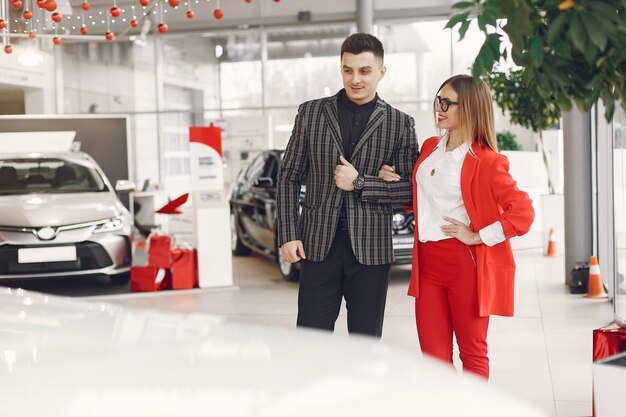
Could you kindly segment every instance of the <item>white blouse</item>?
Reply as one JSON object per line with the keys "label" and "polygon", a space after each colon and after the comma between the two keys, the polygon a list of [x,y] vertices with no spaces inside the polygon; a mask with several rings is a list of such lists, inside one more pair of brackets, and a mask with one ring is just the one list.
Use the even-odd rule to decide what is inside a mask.
{"label": "white blouse", "polygon": [[[470,224],[469,217],[465,208],[462,196],[460,183],[462,166],[469,149],[467,142],[449,152],[445,150],[448,138],[446,134],[438,143],[434,150],[420,165],[417,171],[416,178],[418,189],[417,199],[418,207],[418,237],[421,242],[436,241],[450,238],[443,233],[441,226],[450,224],[442,218],[446,216],[457,220],[466,225]],[[487,246],[492,246],[506,240],[500,220],[479,230],[480,237]]]}

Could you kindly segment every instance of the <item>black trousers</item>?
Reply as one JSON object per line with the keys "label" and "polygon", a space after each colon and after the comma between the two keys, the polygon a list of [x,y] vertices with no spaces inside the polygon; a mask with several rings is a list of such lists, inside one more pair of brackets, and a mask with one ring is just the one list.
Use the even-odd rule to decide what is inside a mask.
{"label": "black trousers", "polygon": [[360,264],[354,256],[348,232],[345,228],[339,227],[337,231],[327,257],[323,262],[302,261],[299,286],[297,326],[333,331],[341,308],[342,296],[346,299],[348,331],[352,334],[364,334],[381,338],[388,283],[388,278],[391,264],[387,264],[371,266]]}

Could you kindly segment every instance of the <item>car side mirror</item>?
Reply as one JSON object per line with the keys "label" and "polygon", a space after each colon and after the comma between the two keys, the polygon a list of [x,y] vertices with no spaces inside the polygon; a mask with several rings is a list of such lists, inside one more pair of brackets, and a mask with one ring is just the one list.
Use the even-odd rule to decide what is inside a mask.
{"label": "car side mirror", "polygon": [[254,181],[254,185],[255,187],[264,188],[270,188],[274,186],[274,182],[272,178],[270,177],[261,177],[255,180]]}
{"label": "car side mirror", "polygon": [[127,191],[131,191],[135,189],[136,187],[135,183],[131,181],[127,180],[117,180],[115,186],[115,190],[119,192]]}

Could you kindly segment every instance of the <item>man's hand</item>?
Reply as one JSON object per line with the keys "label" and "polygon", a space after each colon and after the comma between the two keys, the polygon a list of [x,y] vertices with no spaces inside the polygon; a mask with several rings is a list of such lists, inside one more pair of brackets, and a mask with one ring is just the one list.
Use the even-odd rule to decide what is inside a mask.
{"label": "man's hand", "polygon": [[337,187],[345,191],[353,191],[354,187],[353,182],[358,176],[358,171],[340,154],[340,161],[341,165],[337,165],[334,172],[334,179]]}
{"label": "man's hand", "polygon": [[379,178],[380,178],[388,182],[396,182],[400,180],[402,178],[396,173],[396,169],[395,166],[383,165],[379,171]]}
{"label": "man's hand", "polygon": [[289,263],[296,263],[302,259],[306,259],[302,241],[298,240],[295,240],[284,243],[280,248],[281,255],[283,259]]}

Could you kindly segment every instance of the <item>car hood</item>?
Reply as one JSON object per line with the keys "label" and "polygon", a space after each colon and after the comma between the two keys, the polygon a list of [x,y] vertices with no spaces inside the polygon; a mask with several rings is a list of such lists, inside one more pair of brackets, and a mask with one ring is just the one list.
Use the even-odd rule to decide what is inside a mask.
{"label": "car hood", "polygon": [[186,416],[203,417],[286,417],[349,416],[372,417],[413,414],[430,416],[537,417],[545,415],[521,401],[504,394],[475,377],[458,375],[453,368],[429,358],[420,359],[416,351],[401,351],[366,337],[339,338],[320,332],[247,324],[223,317],[135,309],[99,302],[87,303],[15,289],[0,289],[0,391],[3,395],[1,416],[21,417],[56,415],[67,417]]}
{"label": "car hood", "polygon": [[7,196],[0,196],[0,226],[33,227],[56,226],[81,223],[109,218],[119,215],[122,210],[121,204],[114,193],[107,192],[100,192],[96,193],[38,194]]}

